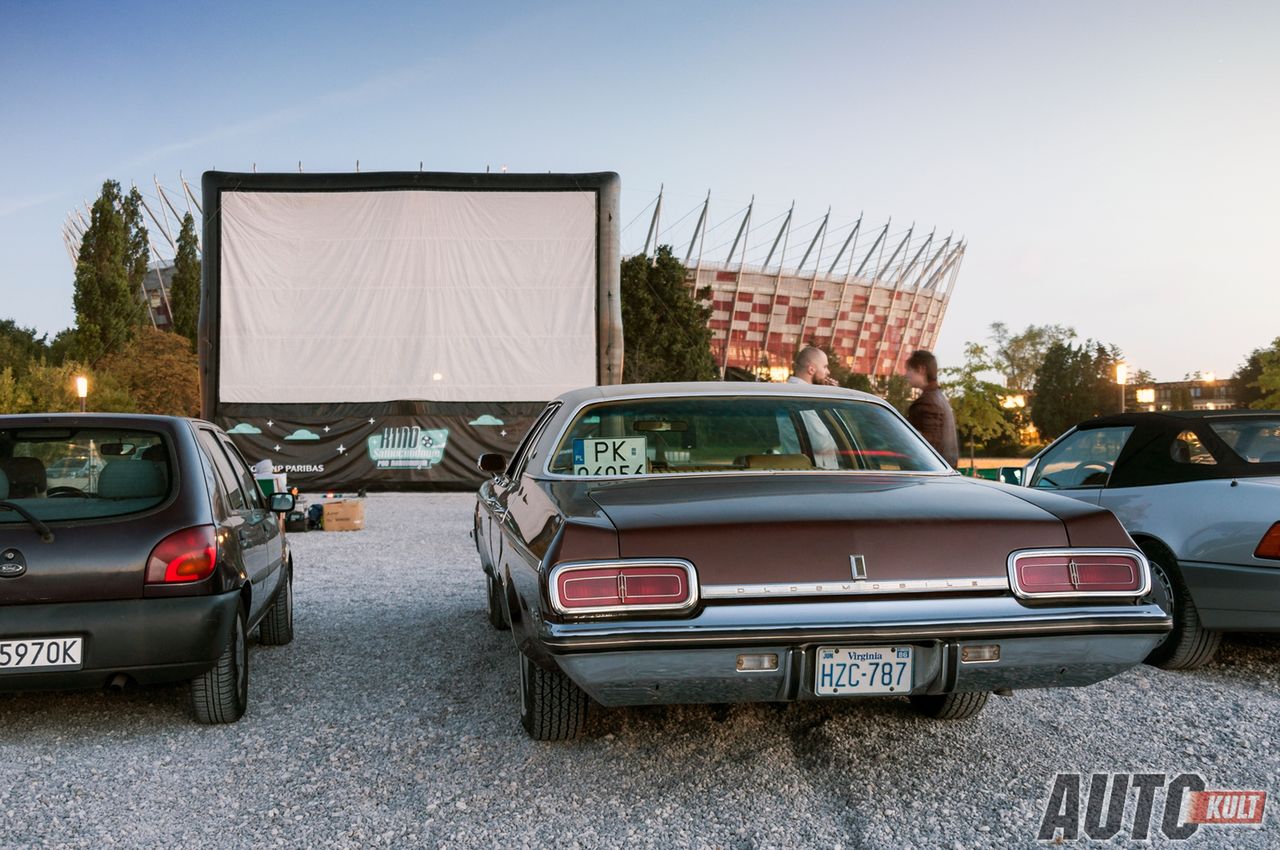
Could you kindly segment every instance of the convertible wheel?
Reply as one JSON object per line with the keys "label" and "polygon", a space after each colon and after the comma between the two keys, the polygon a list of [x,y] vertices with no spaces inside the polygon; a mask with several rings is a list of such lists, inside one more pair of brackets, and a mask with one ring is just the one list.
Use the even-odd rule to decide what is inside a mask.
{"label": "convertible wheel", "polygon": [[506,617],[503,607],[501,585],[491,576],[486,571],[485,575],[488,603],[487,615],[488,621],[493,628],[500,631],[509,629],[510,625]]}
{"label": "convertible wheel", "polygon": [[236,722],[244,713],[247,705],[248,685],[248,653],[245,616],[242,608],[237,614],[229,643],[213,667],[202,675],[192,680],[190,690],[192,710],[196,720],[207,724]]}
{"label": "convertible wheel", "polygon": [[540,741],[554,741],[569,740],[577,737],[584,723],[588,705],[588,696],[559,670],[547,670],[535,665],[524,653],[519,653],[521,700],[521,721],[529,736]]}
{"label": "convertible wheel", "polygon": [[283,579],[274,601],[261,622],[259,639],[261,644],[271,646],[288,644],[293,640],[294,634],[292,594],[292,570],[290,566]]}
{"label": "convertible wheel", "polygon": [[912,707],[922,715],[941,720],[956,720],[969,718],[979,713],[985,706],[989,696],[987,692],[955,692],[941,695],[917,695],[909,697]]}
{"label": "convertible wheel", "polygon": [[1174,562],[1167,553],[1148,553],[1148,560],[1151,567],[1153,588],[1147,600],[1160,605],[1173,619],[1173,628],[1150,653],[1146,659],[1147,664],[1170,670],[1196,669],[1212,660],[1221,642],[1221,632],[1203,628],[1189,591],[1174,567],[1165,566]]}

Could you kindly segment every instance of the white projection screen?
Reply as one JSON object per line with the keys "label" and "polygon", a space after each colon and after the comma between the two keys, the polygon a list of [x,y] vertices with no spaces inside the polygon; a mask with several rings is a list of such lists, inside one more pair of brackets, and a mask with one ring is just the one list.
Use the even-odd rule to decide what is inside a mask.
{"label": "white projection screen", "polygon": [[571,388],[597,383],[598,209],[595,191],[532,191],[381,189],[365,191],[223,191],[220,204],[217,402],[231,404],[316,404],[424,400],[438,402],[543,402]]}

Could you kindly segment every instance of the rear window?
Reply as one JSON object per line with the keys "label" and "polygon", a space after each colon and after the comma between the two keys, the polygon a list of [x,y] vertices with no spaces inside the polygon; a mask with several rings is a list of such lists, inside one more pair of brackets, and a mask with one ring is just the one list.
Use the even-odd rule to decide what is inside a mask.
{"label": "rear window", "polygon": [[578,413],[556,447],[548,471],[563,475],[621,477],[638,475],[759,471],[817,472],[822,471],[883,471],[946,472],[950,470],[899,417],[878,403],[855,400],[775,396],[635,399],[588,406]]}
{"label": "rear window", "polygon": [[[167,440],[160,433],[134,429],[38,427],[0,430],[0,500],[16,504],[43,521],[98,519],[145,511],[164,502],[173,488]],[[16,511],[0,510],[0,524],[22,523],[27,521]]]}
{"label": "rear window", "polygon": [[1210,426],[1219,437],[1242,459],[1250,463],[1280,463],[1280,419],[1251,419],[1244,420],[1210,420]]}

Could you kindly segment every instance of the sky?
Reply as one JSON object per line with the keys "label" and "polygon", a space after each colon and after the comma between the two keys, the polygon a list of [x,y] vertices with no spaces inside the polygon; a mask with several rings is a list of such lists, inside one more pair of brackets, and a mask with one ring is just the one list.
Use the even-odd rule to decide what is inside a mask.
{"label": "sky", "polygon": [[[1230,375],[1251,351],[1280,336],[1280,26],[1280,5],[1273,2],[915,2],[377,3],[0,2],[0,316],[51,334],[72,324],[73,269],[59,234],[63,219],[112,179],[153,192],[153,176],[170,188],[207,170],[309,171],[404,170],[616,171],[622,176],[623,251],[639,250],[648,224],[646,209],[664,185],[664,223],[690,213],[710,190],[712,225],[731,217],[754,195],[759,222],[796,206],[795,223],[813,222],[831,207],[833,228],[857,219],[962,235],[969,245],[936,351],[944,367],[958,360],[967,341],[985,341],[989,325],[1069,324],[1081,336],[1121,346],[1130,365],[1171,381],[1198,370]],[[680,225],[666,233],[682,249]]]}

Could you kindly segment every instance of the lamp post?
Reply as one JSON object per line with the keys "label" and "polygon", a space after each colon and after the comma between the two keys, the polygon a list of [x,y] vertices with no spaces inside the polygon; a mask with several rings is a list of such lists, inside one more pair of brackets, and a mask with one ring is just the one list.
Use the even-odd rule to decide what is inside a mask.
{"label": "lamp post", "polygon": [[82,413],[86,411],[86,402],[88,390],[88,379],[84,376],[77,376],[75,379],[76,390],[80,405],[80,410]]}
{"label": "lamp post", "polygon": [[1120,388],[1120,412],[1124,414],[1126,401],[1125,394],[1128,373],[1127,368],[1127,364],[1119,361],[1116,365],[1116,381]]}

